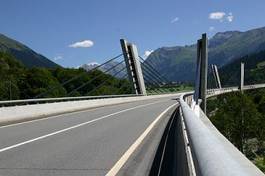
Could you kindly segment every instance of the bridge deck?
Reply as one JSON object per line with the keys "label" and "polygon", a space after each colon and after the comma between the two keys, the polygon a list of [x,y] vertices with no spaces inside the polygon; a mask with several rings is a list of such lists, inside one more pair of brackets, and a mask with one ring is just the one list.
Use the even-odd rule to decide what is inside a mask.
{"label": "bridge deck", "polygon": [[0,127],[0,175],[87,175],[104,175],[110,170],[123,154],[156,118],[168,107],[177,102],[169,98],[162,98],[135,102],[99,108],[85,111],[66,114],[36,121],[23,123],[4,127]]}

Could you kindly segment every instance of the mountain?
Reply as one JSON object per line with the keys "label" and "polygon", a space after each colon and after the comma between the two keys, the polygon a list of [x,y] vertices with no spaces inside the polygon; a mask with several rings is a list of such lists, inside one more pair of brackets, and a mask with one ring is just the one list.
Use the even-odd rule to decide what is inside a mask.
{"label": "mountain", "polygon": [[60,67],[59,65],[53,62],[47,58],[37,53],[28,47],[19,42],[12,39],[2,34],[0,34],[0,52],[3,52],[8,53],[12,55],[18,60],[28,67],[42,67],[51,68]]}
{"label": "mountain", "polygon": [[110,75],[105,74],[98,70],[91,71],[89,74],[84,74],[87,72],[83,69],[68,68],[58,67],[54,69],[34,67],[35,68],[27,68],[20,62],[10,54],[2,52],[0,52],[0,100],[7,100],[41,98],[50,98],[70,96],[82,96],[124,94],[130,94],[132,89],[130,83],[125,79],[117,79]]}
{"label": "mountain", "polygon": [[100,65],[99,63],[95,62],[92,63],[84,64],[81,66],[79,67],[82,68],[87,71],[89,71],[95,68]]}
{"label": "mountain", "polygon": [[[244,76],[245,74],[244,83],[245,85],[256,84],[264,83],[265,77],[265,50],[254,53],[236,59],[220,68],[219,67],[219,72],[222,85],[223,86],[239,86],[240,82],[240,65],[242,61],[245,65]],[[214,87],[212,74],[210,74],[209,77],[209,87]]]}
{"label": "mountain", "polygon": [[[122,78],[127,77],[127,74],[126,69],[123,70],[121,69],[126,68],[125,67],[125,64],[124,64],[117,65],[118,63],[120,63],[116,61],[112,61],[108,63],[99,68],[102,72],[106,72],[107,75],[108,74],[109,74],[116,77],[117,78]],[[87,71],[91,70],[100,65],[101,64],[99,64],[95,62],[87,64],[85,64],[80,67],[84,69]],[[112,70],[111,68],[115,66],[116,64],[117,66],[114,68]],[[120,71],[121,70],[122,70],[120,73],[116,74],[116,73]],[[111,70],[109,70],[110,68]],[[107,72],[105,71],[109,71]]]}
{"label": "mountain", "polygon": [[[210,39],[209,40],[209,64],[215,64],[219,67],[223,66],[229,63],[238,58],[248,54],[257,52],[265,49],[265,27],[255,29],[244,32],[236,31],[219,32]],[[195,77],[195,65],[197,48],[196,44],[186,46],[163,47],[156,50],[152,53],[149,56],[146,60],[146,62],[151,63],[159,72],[170,80],[175,81],[182,81],[193,82]]]}

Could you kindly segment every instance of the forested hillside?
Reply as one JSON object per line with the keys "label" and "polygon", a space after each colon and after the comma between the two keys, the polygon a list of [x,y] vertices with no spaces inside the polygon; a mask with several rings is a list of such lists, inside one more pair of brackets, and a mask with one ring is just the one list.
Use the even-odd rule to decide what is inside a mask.
{"label": "forested hillside", "polygon": [[265,89],[258,90],[244,91],[244,94],[237,92],[227,94],[212,98],[207,101],[207,115],[218,130],[229,140],[243,153],[253,162],[265,173],[265,107]]}
{"label": "forested hillside", "polygon": [[[121,80],[97,70],[88,73],[83,69],[73,69],[67,68],[67,69],[59,67],[54,69],[40,68],[35,67],[31,68],[24,67],[24,65],[11,55],[7,53],[0,52],[0,100],[19,99],[26,99],[38,97],[38,98],[45,97],[56,97],[73,96],[96,95],[119,94],[127,94],[131,93],[130,83],[125,79]],[[68,83],[66,82],[76,77],[79,77]],[[84,85],[84,87],[77,89],[80,85]],[[104,82],[103,86],[97,87]]]}
{"label": "forested hillside", "polygon": [[[219,69],[219,71],[221,82],[223,86],[238,86],[240,82],[240,64],[241,62],[245,63],[245,77],[244,82],[245,80],[245,85],[256,84],[261,83],[265,83],[265,50],[264,50],[257,53],[252,54],[241,57],[224,66]],[[211,73],[209,76],[209,87],[214,87],[213,78]]]}
{"label": "forested hillside", "polygon": [[[236,59],[243,56],[251,53],[255,53],[265,49],[265,27],[263,27],[243,32],[237,31],[233,31],[219,32],[209,39],[209,64],[215,64],[219,67],[223,66]],[[191,45],[181,46],[167,47],[163,47],[159,48],[150,54],[150,55],[146,60],[147,63],[152,63],[157,70],[168,79],[172,81],[185,81],[194,82],[195,74],[196,57],[197,47],[195,43]]]}

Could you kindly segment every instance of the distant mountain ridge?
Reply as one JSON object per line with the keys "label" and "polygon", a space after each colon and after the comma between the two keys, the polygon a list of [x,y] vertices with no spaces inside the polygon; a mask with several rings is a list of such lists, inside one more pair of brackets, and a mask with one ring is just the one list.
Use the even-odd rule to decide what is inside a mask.
{"label": "distant mountain ridge", "polygon": [[[232,62],[220,68],[219,67],[220,78],[223,86],[239,86],[240,82],[240,67],[242,61],[245,65],[244,76],[245,74],[244,83],[245,85],[258,84],[264,83],[265,77],[265,50],[254,53],[244,56],[232,61]],[[214,84],[212,83],[213,79],[211,79],[210,78],[210,84]],[[212,74],[209,76],[212,77]]]}
{"label": "distant mountain ridge", "polygon": [[[240,57],[248,54],[257,52],[265,49],[265,27],[262,27],[244,32],[236,31],[219,32],[210,39],[209,40],[209,64],[215,64],[220,67],[225,65]],[[195,70],[196,52],[197,48],[196,44],[186,46],[164,47],[155,50],[145,61],[152,63],[159,72],[170,80],[175,81],[182,81],[193,82],[195,75]]]}
{"label": "distant mountain ridge", "polygon": [[28,47],[21,43],[6,36],[2,34],[0,34],[0,51],[8,53],[12,55],[18,60],[28,67],[40,67],[51,68],[60,67],[59,65],[53,62],[44,56],[40,54],[37,53]]}
{"label": "distant mountain ridge", "polygon": [[[106,73],[107,74],[109,74],[116,77],[117,78],[126,78],[127,77],[126,73],[127,75],[126,69],[125,69],[116,75],[116,73],[123,69],[125,66],[125,64],[121,64],[117,66],[111,70]],[[119,63],[120,62],[115,61],[111,61],[113,62],[109,62],[98,69],[102,71],[103,72],[105,72]],[[80,67],[81,68],[85,69],[87,71],[91,70],[100,65],[100,64],[94,62],[94,63],[85,64]],[[125,74],[125,77],[124,76]]]}

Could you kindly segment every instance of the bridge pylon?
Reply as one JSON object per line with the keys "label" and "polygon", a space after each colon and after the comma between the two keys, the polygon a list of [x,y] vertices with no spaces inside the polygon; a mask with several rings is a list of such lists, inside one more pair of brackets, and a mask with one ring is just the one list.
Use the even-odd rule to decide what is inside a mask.
{"label": "bridge pylon", "polygon": [[241,62],[241,69],[240,80],[240,84],[239,88],[241,92],[243,92],[244,82],[244,64],[245,63]]}
{"label": "bridge pylon", "polygon": [[125,40],[124,39],[120,39],[120,42],[122,50],[124,57],[128,75],[129,81],[132,83],[133,87],[132,87],[135,94],[140,95],[146,95],[146,89],[140,62],[138,58],[139,58],[138,51],[136,45],[129,43]]}
{"label": "bridge pylon", "polygon": [[221,83],[219,75],[218,69],[216,65],[212,64],[212,66],[211,64],[212,70],[214,77],[216,85],[217,88],[221,89],[222,87],[221,88]]}
{"label": "bridge pylon", "polygon": [[206,113],[206,103],[207,87],[207,83],[208,65],[208,39],[206,34],[202,34],[202,38],[197,41],[197,56],[196,73],[195,88],[194,99],[197,105],[200,104],[200,101],[198,100],[201,100],[201,105],[202,110]]}

